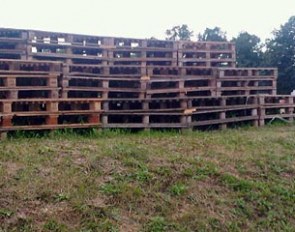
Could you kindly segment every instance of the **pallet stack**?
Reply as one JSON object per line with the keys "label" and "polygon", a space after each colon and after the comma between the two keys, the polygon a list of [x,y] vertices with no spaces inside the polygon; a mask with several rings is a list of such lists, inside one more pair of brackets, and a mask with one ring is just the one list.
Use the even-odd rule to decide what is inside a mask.
{"label": "pallet stack", "polygon": [[67,128],[79,128],[99,126],[99,115],[101,111],[100,103],[102,99],[78,99],[60,98],[60,88],[58,85],[58,79],[61,75],[61,63],[56,62],[42,61],[5,60],[4,60],[0,60],[0,133],[3,132],[21,130],[33,130]]}
{"label": "pallet stack", "polygon": [[12,29],[14,30],[1,29],[0,32],[0,59],[20,59],[24,60],[28,59],[26,54],[27,52],[26,48],[27,40],[27,32],[22,30]]}
{"label": "pallet stack", "polygon": [[212,42],[200,42],[180,41],[178,44],[178,66],[185,67],[192,66],[212,68],[213,67],[236,67],[235,47],[235,43],[225,42],[218,42],[220,43]]}
{"label": "pallet stack", "polygon": [[[11,63],[27,62],[33,64],[45,63],[61,65],[57,78],[51,69],[45,74],[38,73],[38,82],[52,82],[52,85],[42,87],[43,96],[51,88],[57,88],[58,96],[51,96],[49,100],[57,102],[57,112],[64,114],[64,108],[71,109],[73,115],[92,115],[84,120],[88,126],[99,125],[98,116],[102,121],[101,127],[106,128],[184,128],[225,127],[249,122],[255,125],[263,125],[271,116],[264,116],[271,112],[265,103],[276,96],[276,88],[277,68],[236,68],[235,44],[227,42],[200,42],[180,41],[176,42],[147,39],[118,38],[38,31],[34,30],[0,29],[0,58],[11,59]],[[13,85],[7,85],[5,80],[0,80],[1,94],[14,94],[14,99],[22,101],[22,92],[16,96]],[[292,100],[272,101],[272,110],[286,106],[290,120],[293,112]],[[22,81],[31,87],[32,77]],[[69,123],[74,127],[82,126],[78,123]],[[58,121],[60,126],[65,121],[72,121],[67,119]],[[66,107],[63,101],[68,101]],[[101,112],[100,103],[103,111]]]}

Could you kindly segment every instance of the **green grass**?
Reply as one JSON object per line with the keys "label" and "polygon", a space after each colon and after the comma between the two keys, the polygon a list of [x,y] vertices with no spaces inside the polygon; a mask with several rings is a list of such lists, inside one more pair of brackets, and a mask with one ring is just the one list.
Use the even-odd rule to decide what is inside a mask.
{"label": "green grass", "polygon": [[143,231],[147,232],[180,231],[295,231],[295,126],[276,125],[262,128],[248,128],[209,132],[190,132],[180,133],[176,131],[160,132],[142,132],[135,134],[120,130],[112,131],[89,130],[76,133],[71,130],[53,132],[45,135],[17,133],[13,137],[0,142],[0,231],[72,231],[76,232],[105,231]]}

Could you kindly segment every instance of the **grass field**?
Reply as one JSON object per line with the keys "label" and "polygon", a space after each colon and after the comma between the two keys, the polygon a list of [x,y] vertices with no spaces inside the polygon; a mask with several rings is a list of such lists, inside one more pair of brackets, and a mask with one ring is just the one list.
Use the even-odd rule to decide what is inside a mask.
{"label": "grass field", "polygon": [[169,132],[144,132],[135,134],[118,132],[95,132],[89,135],[66,134],[56,133],[40,138],[18,138],[8,139],[0,142],[0,231],[75,231],[79,232],[104,231],[151,231],[155,232],[166,231],[295,231],[295,126],[286,126],[282,125],[262,128],[248,128],[210,132],[189,132],[185,133]]}

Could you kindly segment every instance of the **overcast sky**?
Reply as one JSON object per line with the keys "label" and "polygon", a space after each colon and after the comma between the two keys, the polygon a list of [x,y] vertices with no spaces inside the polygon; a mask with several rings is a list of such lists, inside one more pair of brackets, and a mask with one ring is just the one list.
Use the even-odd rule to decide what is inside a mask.
{"label": "overcast sky", "polygon": [[211,27],[218,26],[227,32],[229,38],[236,35],[241,31],[246,31],[257,35],[263,39],[270,37],[273,30],[278,28],[289,19],[290,16],[295,15],[295,0],[178,0],[86,0],[0,0],[1,13],[0,14],[0,27],[8,27],[28,29],[36,29],[63,32],[97,35],[130,37],[145,38],[155,37],[159,39],[165,39],[165,30],[175,25],[186,24],[196,33],[204,31],[205,27]]}

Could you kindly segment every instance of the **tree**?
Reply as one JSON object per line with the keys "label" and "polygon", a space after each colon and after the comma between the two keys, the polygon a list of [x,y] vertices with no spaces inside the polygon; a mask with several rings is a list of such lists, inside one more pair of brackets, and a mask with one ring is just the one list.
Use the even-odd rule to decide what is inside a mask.
{"label": "tree", "polygon": [[202,35],[201,32],[198,36],[198,40],[201,41],[227,41],[226,32],[222,31],[220,27],[214,27],[213,29],[209,28],[206,28]]}
{"label": "tree", "polygon": [[180,26],[175,26],[171,29],[166,30],[167,40],[173,40],[171,41],[182,40],[190,40],[193,35],[193,31],[190,31],[190,30],[186,24],[184,24]]}
{"label": "tree", "polygon": [[238,38],[233,38],[232,40],[236,45],[236,53],[237,65],[240,67],[256,67],[261,66],[263,58],[263,54],[262,49],[263,45],[261,42],[260,38],[255,35],[252,35],[247,32],[242,32],[236,37]]}
{"label": "tree", "polygon": [[295,16],[292,16],[285,24],[281,25],[280,29],[273,32],[274,38],[267,41],[266,47],[267,49],[265,54],[268,65],[278,67],[279,72],[278,81],[278,93],[283,94],[289,94],[295,87]]}

